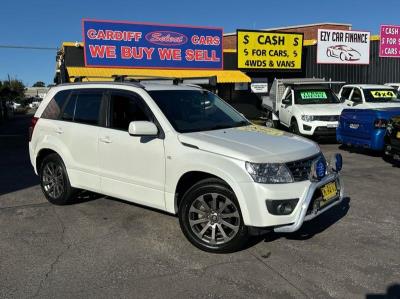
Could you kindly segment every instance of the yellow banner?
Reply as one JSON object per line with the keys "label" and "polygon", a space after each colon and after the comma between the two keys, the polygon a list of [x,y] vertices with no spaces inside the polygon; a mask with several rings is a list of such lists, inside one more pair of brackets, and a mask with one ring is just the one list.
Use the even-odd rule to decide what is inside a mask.
{"label": "yellow banner", "polygon": [[395,98],[396,96],[394,92],[389,90],[378,90],[374,91],[371,91],[371,95],[375,98]]}
{"label": "yellow banner", "polygon": [[247,31],[237,30],[237,43],[238,69],[301,69],[302,60],[303,34],[288,33],[282,33],[255,31]]}

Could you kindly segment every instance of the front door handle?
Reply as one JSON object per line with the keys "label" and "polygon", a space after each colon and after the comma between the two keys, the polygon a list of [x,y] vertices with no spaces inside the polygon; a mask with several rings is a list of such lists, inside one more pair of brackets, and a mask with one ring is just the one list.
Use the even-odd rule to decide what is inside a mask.
{"label": "front door handle", "polygon": [[109,136],[105,136],[100,138],[100,142],[107,143],[108,144],[112,142]]}

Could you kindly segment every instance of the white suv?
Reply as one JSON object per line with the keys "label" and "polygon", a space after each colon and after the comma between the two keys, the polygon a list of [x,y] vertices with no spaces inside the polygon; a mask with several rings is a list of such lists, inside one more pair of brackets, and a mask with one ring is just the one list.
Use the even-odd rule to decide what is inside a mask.
{"label": "white suv", "polygon": [[81,83],[60,85],[51,89],[41,104],[32,120],[29,148],[31,161],[36,173],[40,176],[42,190],[49,201],[59,205],[71,203],[78,189],[94,191],[179,215],[180,224],[183,232],[190,242],[201,249],[213,252],[229,252],[242,247],[251,227],[272,229],[278,232],[293,232],[300,228],[303,222],[311,219],[340,202],[343,196],[339,173],[341,166],[341,155],[336,155],[329,167],[317,144],[297,136],[273,129],[253,125],[225,102],[212,93],[195,86],[155,83]]}

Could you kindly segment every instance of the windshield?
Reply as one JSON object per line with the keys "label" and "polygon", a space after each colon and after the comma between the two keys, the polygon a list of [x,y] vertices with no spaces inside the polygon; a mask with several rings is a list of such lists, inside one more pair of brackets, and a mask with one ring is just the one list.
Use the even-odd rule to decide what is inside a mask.
{"label": "windshield", "polygon": [[295,103],[299,105],[316,104],[335,104],[340,103],[340,101],[331,89],[299,89],[301,90],[296,90],[294,91],[295,99]]}
{"label": "windshield", "polygon": [[149,91],[149,93],[167,118],[176,131],[181,133],[214,130],[249,125],[250,123],[245,118],[217,96],[210,92],[202,90],[163,90],[161,91]]}
{"label": "windshield", "polygon": [[395,89],[364,89],[364,94],[366,102],[380,103],[383,102],[400,102],[400,96]]}

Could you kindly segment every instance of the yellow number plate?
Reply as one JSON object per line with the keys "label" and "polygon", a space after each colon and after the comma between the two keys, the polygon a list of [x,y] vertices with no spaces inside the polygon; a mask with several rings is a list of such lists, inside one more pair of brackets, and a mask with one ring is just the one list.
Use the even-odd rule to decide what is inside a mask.
{"label": "yellow number plate", "polygon": [[329,201],[337,196],[337,189],[336,184],[335,182],[331,182],[321,187],[322,197],[323,197],[322,200],[321,204],[323,205]]}
{"label": "yellow number plate", "polygon": [[400,138],[400,131],[396,133],[398,134],[396,136],[399,140]]}

